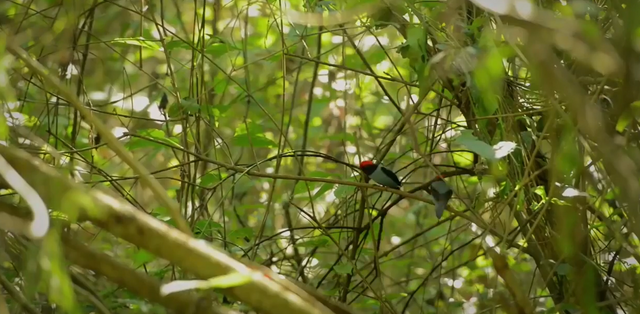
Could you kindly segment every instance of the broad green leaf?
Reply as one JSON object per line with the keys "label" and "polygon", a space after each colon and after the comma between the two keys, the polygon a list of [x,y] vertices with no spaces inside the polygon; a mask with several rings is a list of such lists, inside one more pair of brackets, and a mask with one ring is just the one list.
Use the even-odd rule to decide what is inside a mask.
{"label": "broad green leaf", "polygon": [[569,204],[567,201],[557,198],[552,198],[551,201],[551,203],[560,205],[565,206],[570,206],[570,202]]}
{"label": "broad green leaf", "polygon": [[175,228],[177,228],[177,223],[171,218],[167,219],[166,218],[165,223],[166,223],[171,226]]}
{"label": "broad green leaf", "polygon": [[421,58],[426,51],[426,31],[424,28],[417,26],[407,27],[407,38],[406,43],[408,46],[408,50],[406,50],[407,55],[402,56],[414,61],[422,62]]}
{"label": "broad green leaf", "polygon": [[255,121],[247,121],[246,123],[242,123],[238,124],[235,130],[235,135],[243,134],[248,133],[254,135],[262,135],[264,129],[263,128],[262,124],[254,122]]}
{"label": "broad green leaf", "polygon": [[196,228],[205,229],[209,228],[210,229],[222,229],[223,227],[220,223],[208,220],[201,220],[196,223]]}
{"label": "broad green leaf", "polygon": [[240,49],[234,46],[222,43],[214,43],[216,44],[212,44],[205,48],[205,53],[206,53],[213,56],[214,57],[219,57],[231,51],[239,51]]}
{"label": "broad green leaf", "polygon": [[334,271],[339,274],[344,275],[350,274],[351,273],[353,268],[352,265],[344,263],[341,263],[333,267]]}
{"label": "broad green leaf", "polygon": [[229,237],[233,239],[238,239],[248,237],[246,238],[253,239],[254,235],[254,230],[251,228],[245,227],[247,228],[240,228],[233,231],[229,234]]}
{"label": "broad green leaf", "polygon": [[215,82],[213,87],[215,92],[218,94],[222,94],[226,90],[230,83],[228,79],[222,79],[216,82]]}
{"label": "broad green leaf", "polygon": [[162,285],[160,291],[160,295],[165,296],[169,294],[187,290],[200,289],[216,289],[214,288],[223,289],[240,286],[251,282],[254,275],[262,275],[258,272],[245,273],[235,272],[230,274],[216,277],[206,280],[183,280],[175,281]]}
{"label": "broad green leaf", "polygon": [[301,247],[307,247],[312,248],[316,247],[320,248],[328,246],[331,242],[329,238],[326,236],[320,236],[304,241],[300,241],[296,243],[296,246]]}
{"label": "broad green leaf", "polygon": [[313,201],[325,194],[329,191],[334,188],[335,184],[327,183],[323,183],[323,184],[319,190],[313,195],[312,200]]}
{"label": "broad green leaf", "polygon": [[505,73],[503,62],[503,58],[495,45],[492,35],[485,34],[481,39],[481,43],[484,53],[478,63],[476,68],[473,72],[473,81],[477,86],[471,90],[480,97],[473,97],[480,105],[474,108],[478,117],[482,117],[494,114],[498,107],[498,99],[502,93]]}
{"label": "broad green leaf", "polygon": [[244,274],[238,272],[230,274],[216,277],[208,280],[209,288],[217,288],[222,289],[240,286],[245,284],[251,282],[252,276],[248,274]]}
{"label": "broad green leaf", "polygon": [[354,193],[356,187],[353,186],[341,185],[334,191],[334,194],[336,198],[341,198],[350,195]]}
{"label": "broad green leaf", "polygon": [[201,107],[195,99],[186,97],[182,99],[181,98],[180,103],[176,102],[169,105],[167,111],[167,115],[171,118],[179,118],[185,115],[194,115],[200,113]]}
{"label": "broad green leaf", "polygon": [[221,180],[218,174],[212,171],[207,173],[200,178],[200,185],[206,187],[211,187],[213,186]]}
{"label": "broad green leaf", "polygon": [[134,255],[133,258],[134,268],[137,268],[145,264],[154,260],[155,256],[149,252],[143,249],[139,249]]}
{"label": "broad green leaf", "polygon": [[200,110],[200,106],[195,99],[191,98],[186,98],[181,100],[180,104],[186,113],[191,114],[195,114],[199,112]]}
{"label": "broad green leaf", "polygon": [[222,225],[216,222],[208,220],[200,220],[196,222],[195,229],[196,233],[202,236],[206,236],[209,237],[213,236],[213,230],[220,229],[224,228],[223,227]]}
{"label": "broad green leaf", "polygon": [[282,62],[282,53],[280,52],[276,52],[278,53],[275,53],[269,57],[264,60],[268,62],[269,63],[278,63]]}
{"label": "broad green leaf", "polygon": [[[143,137],[132,137],[124,146],[130,150],[148,147],[157,148],[162,148],[167,147],[161,143],[165,143],[174,147],[182,147],[179,143],[173,139],[167,137],[164,131],[157,129],[145,129],[137,131],[137,134]],[[157,141],[150,141],[144,137],[156,140]]]}
{"label": "broad green leaf", "polygon": [[157,40],[153,39],[146,39],[141,37],[138,37],[134,38],[117,38],[112,40],[113,43],[121,43],[131,45],[133,45],[156,50],[160,50],[161,47]]}
{"label": "broad green leaf", "polygon": [[181,40],[172,40],[165,43],[165,47],[167,51],[171,51],[175,49],[180,49],[191,50],[192,48],[189,44]]}
{"label": "broad green leaf", "polygon": [[[365,56],[367,62],[371,65],[376,65],[380,63],[385,60],[386,60],[387,56],[385,52],[382,50],[373,49],[371,53],[366,53]],[[350,68],[355,68],[356,70],[361,69],[366,69],[365,63],[362,60],[358,54],[351,54],[346,57],[344,61],[344,65]]]}
{"label": "broad green leaf", "polygon": [[470,130],[463,130],[459,136],[455,139],[454,143],[461,145],[474,152],[481,156],[490,160],[497,160],[493,147],[486,143],[479,140],[474,136]]}
{"label": "broad green leaf", "polygon": [[622,133],[633,119],[633,117],[630,112],[630,111],[627,110],[619,117],[616,126],[616,131],[620,132]]}
{"label": "broad green leaf", "polygon": [[7,141],[9,133],[9,129],[7,124],[7,120],[5,116],[4,112],[1,107],[0,110],[0,141]]}
{"label": "broad green leaf", "polygon": [[254,135],[250,136],[246,132],[245,134],[241,134],[234,136],[232,143],[236,146],[245,147],[251,147],[251,146],[259,148],[270,148],[277,147],[276,143],[270,139],[267,138],[262,135]]}
{"label": "broad green leaf", "polygon": [[304,194],[308,194],[310,190],[312,192],[315,188],[317,184],[316,182],[298,181],[294,189],[294,195]]}
{"label": "broad green leaf", "polygon": [[62,251],[63,246],[60,240],[60,233],[54,226],[43,239],[41,248],[39,253],[38,260],[43,271],[43,278],[47,284],[47,294],[50,301],[56,303],[64,312],[72,314],[79,314],[81,313],[76,300],[76,296],[70,276],[68,272],[68,267]]}

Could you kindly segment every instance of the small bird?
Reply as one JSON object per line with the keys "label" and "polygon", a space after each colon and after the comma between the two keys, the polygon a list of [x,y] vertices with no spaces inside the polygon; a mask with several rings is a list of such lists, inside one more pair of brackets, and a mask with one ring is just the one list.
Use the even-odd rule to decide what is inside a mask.
{"label": "small bird", "polygon": [[168,103],[168,98],[166,93],[167,92],[163,93],[163,94],[158,106],[159,111],[164,114],[165,111],[167,107]]}
{"label": "small bird", "polygon": [[447,206],[448,201],[449,201],[453,194],[452,190],[443,179],[444,179],[444,176],[440,175],[431,183],[430,188],[430,193],[434,200],[437,218],[440,219],[444,212]]}
{"label": "small bird", "polygon": [[382,166],[376,164],[371,161],[364,161],[360,163],[359,168],[371,179],[377,183],[386,187],[396,189],[400,189],[402,183],[394,172]]}

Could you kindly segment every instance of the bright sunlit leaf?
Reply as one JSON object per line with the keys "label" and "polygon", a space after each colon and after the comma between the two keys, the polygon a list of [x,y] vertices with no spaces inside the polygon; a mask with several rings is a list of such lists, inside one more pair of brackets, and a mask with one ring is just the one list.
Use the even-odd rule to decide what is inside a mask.
{"label": "bright sunlit leaf", "polygon": [[231,274],[215,277],[208,280],[181,280],[175,281],[162,285],[160,289],[160,295],[165,296],[169,294],[188,290],[199,289],[212,289],[216,288],[221,289],[240,286],[251,282],[255,274],[244,274],[237,272]]}

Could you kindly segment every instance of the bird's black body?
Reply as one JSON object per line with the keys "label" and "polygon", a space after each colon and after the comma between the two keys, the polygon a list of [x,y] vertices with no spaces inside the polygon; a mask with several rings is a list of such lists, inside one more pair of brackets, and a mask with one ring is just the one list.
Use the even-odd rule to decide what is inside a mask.
{"label": "bird's black body", "polygon": [[360,169],[370,178],[377,183],[384,186],[395,189],[399,189],[401,187],[402,183],[394,172],[382,166],[374,164],[374,163],[369,161],[365,161],[360,164]]}
{"label": "bird's black body", "polygon": [[391,179],[395,183],[399,186],[403,185],[397,176],[394,172],[384,167],[380,166],[379,165],[380,170]]}

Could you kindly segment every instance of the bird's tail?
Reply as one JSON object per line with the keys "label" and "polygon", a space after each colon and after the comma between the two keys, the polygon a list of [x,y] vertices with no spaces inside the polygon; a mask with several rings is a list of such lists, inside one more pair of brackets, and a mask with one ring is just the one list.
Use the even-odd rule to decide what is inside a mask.
{"label": "bird's tail", "polygon": [[446,208],[447,202],[445,201],[440,200],[435,202],[436,215],[438,219],[440,219],[444,212]]}

